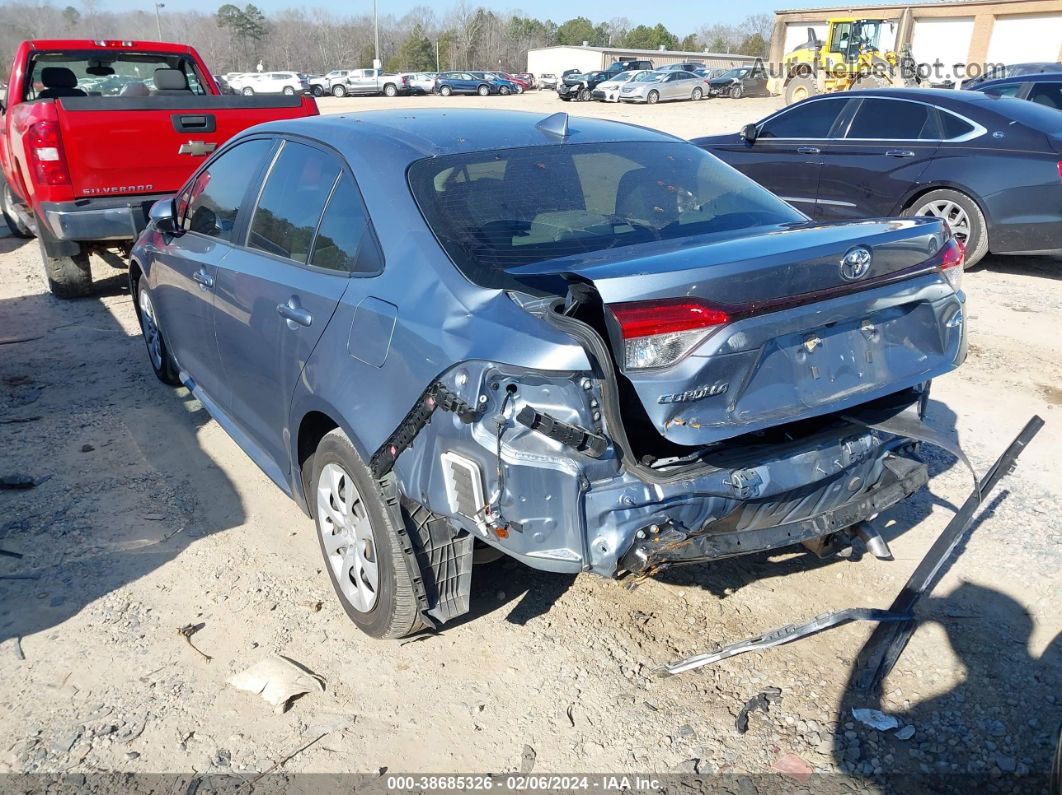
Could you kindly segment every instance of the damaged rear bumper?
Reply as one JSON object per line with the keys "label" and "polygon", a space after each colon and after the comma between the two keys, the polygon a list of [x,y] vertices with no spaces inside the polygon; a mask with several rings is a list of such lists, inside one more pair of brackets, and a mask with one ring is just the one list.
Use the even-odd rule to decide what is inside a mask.
{"label": "damaged rear bumper", "polygon": [[667,565],[712,560],[765,551],[803,542],[829,535],[870,519],[914,493],[928,482],[927,467],[919,461],[900,455],[890,454],[883,459],[879,479],[866,490],[836,506],[796,520],[777,522],[777,514],[786,502],[794,500],[807,504],[816,500],[830,501],[831,482],[811,492],[794,495],[784,494],[766,501],[750,501],[742,504],[724,518],[709,523],[695,533],[686,532],[672,525],[662,528],[657,525],[648,533],[643,532],[620,560],[620,568],[636,574],[648,573]]}

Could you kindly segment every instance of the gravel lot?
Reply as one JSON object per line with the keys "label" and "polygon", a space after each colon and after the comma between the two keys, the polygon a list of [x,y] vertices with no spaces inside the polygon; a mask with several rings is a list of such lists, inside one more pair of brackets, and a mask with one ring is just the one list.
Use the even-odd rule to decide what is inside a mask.
{"label": "gravel lot", "polygon": [[[948,455],[927,450],[933,476],[929,489],[877,520],[897,557],[892,563],[859,556],[821,561],[795,551],[673,571],[630,592],[615,582],[541,574],[504,561],[475,570],[470,617],[418,642],[377,642],[355,631],[333,598],[309,520],[260,473],[184,389],[166,389],[151,376],[121,273],[97,262],[101,295],[65,303],[47,296],[36,243],[0,237],[0,474],[32,477],[35,488],[0,491],[0,548],[23,557],[0,557],[0,736],[0,772],[133,772],[234,773],[249,779],[321,736],[283,765],[284,772],[515,772],[520,771],[763,773],[794,755],[823,777],[799,786],[818,791],[884,790],[881,774],[975,774],[991,792],[1040,790],[1062,714],[1062,530],[1059,450],[1062,439],[1062,258],[989,258],[967,277],[971,355],[963,368],[934,385],[932,424],[957,438],[982,472],[1034,412],[1048,424],[981,513],[965,548],[921,610],[924,620],[876,703],[865,704],[845,694],[850,668],[871,627],[853,624],[777,649],[750,654],[670,679],[654,678],[651,666],[836,608],[887,605],[971,487],[969,474]],[[641,107],[570,104],[532,93],[522,96],[321,100],[325,114],[385,107],[485,106],[591,115],[649,125],[687,136],[732,130],[777,108],[779,99],[722,100]],[[277,715],[262,699],[226,684],[226,679],[274,652],[290,657],[325,678],[325,687]],[[744,736],[734,728],[741,705],[769,685],[782,690],[768,713],[755,712]],[[880,708],[898,718],[904,731],[881,733],[853,720],[851,707]],[[192,640],[208,663],[177,631],[186,624],[204,624]],[[968,790],[970,781],[953,777],[945,786]]]}

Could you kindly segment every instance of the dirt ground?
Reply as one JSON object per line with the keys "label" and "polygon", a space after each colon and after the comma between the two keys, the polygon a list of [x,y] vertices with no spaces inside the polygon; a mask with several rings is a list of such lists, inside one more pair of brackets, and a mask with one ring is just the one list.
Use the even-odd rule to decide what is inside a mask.
{"label": "dirt ground", "polygon": [[[974,774],[992,791],[1040,790],[1062,715],[1062,532],[1059,452],[1062,448],[1062,258],[989,258],[967,278],[970,355],[964,367],[934,384],[931,423],[957,439],[982,473],[1034,412],[1048,424],[979,514],[965,548],[921,610],[922,622],[876,703],[864,703],[845,691],[853,661],[872,628],[857,624],[665,680],[652,675],[652,666],[841,607],[887,605],[971,488],[970,474],[949,455],[926,450],[933,477],[928,489],[876,520],[897,558],[889,563],[859,554],[822,561],[795,550],[669,572],[633,590],[592,576],[552,576],[500,561],[474,571],[471,615],[415,642],[380,642],[364,637],[347,621],[331,592],[310,523],[183,390],[164,387],[151,374],[121,272],[95,262],[101,293],[92,299],[63,303],[47,295],[36,243],[0,235],[0,476],[30,477],[34,487],[0,493],[0,772],[234,773],[249,780],[316,739],[282,765],[287,772],[485,772],[766,773],[793,754],[824,777],[788,788],[881,791],[883,774]],[[685,136],[734,130],[777,107],[778,99],[719,100],[648,107],[561,104],[551,94],[505,98],[323,99],[322,112],[435,105],[508,107],[600,116],[654,126]],[[277,715],[260,697],[233,689],[225,679],[276,652],[323,676],[326,686]],[[768,713],[753,712],[746,735],[734,728],[740,706],[768,686],[782,690]],[[851,708],[873,706],[898,717],[903,731],[882,733],[853,720]],[[177,631],[187,624],[203,624],[192,640],[208,662]]]}

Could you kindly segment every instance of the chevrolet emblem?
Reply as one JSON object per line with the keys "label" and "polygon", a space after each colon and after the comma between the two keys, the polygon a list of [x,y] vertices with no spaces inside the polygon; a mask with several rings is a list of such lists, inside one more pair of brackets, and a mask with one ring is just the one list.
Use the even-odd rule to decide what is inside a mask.
{"label": "chevrolet emblem", "polygon": [[216,143],[200,141],[189,141],[179,146],[178,154],[186,154],[196,156],[204,156],[214,151],[218,147]]}

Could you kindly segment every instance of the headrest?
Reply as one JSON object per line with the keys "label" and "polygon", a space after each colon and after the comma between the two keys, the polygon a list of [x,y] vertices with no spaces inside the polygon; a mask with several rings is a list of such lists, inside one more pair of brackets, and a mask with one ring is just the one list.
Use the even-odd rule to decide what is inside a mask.
{"label": "headrest", "polygon": [[157,90],[188,90],[189,86],[185,74],[177,69],[160,68],[155,70],[153,79]]}
{"label": "headrest", "polygon": [[77,77],[71,69],[64,67],[45,67],[41,73],[41,81],[46,88],[58,88],[62,89],[75,88],[77,85]]}
{"label": "headrest", "polygon": [[133,82],[124,86],[119,94],[120,96],[145,97],[150,95],[150,92],[147,86],[141,82]]}

